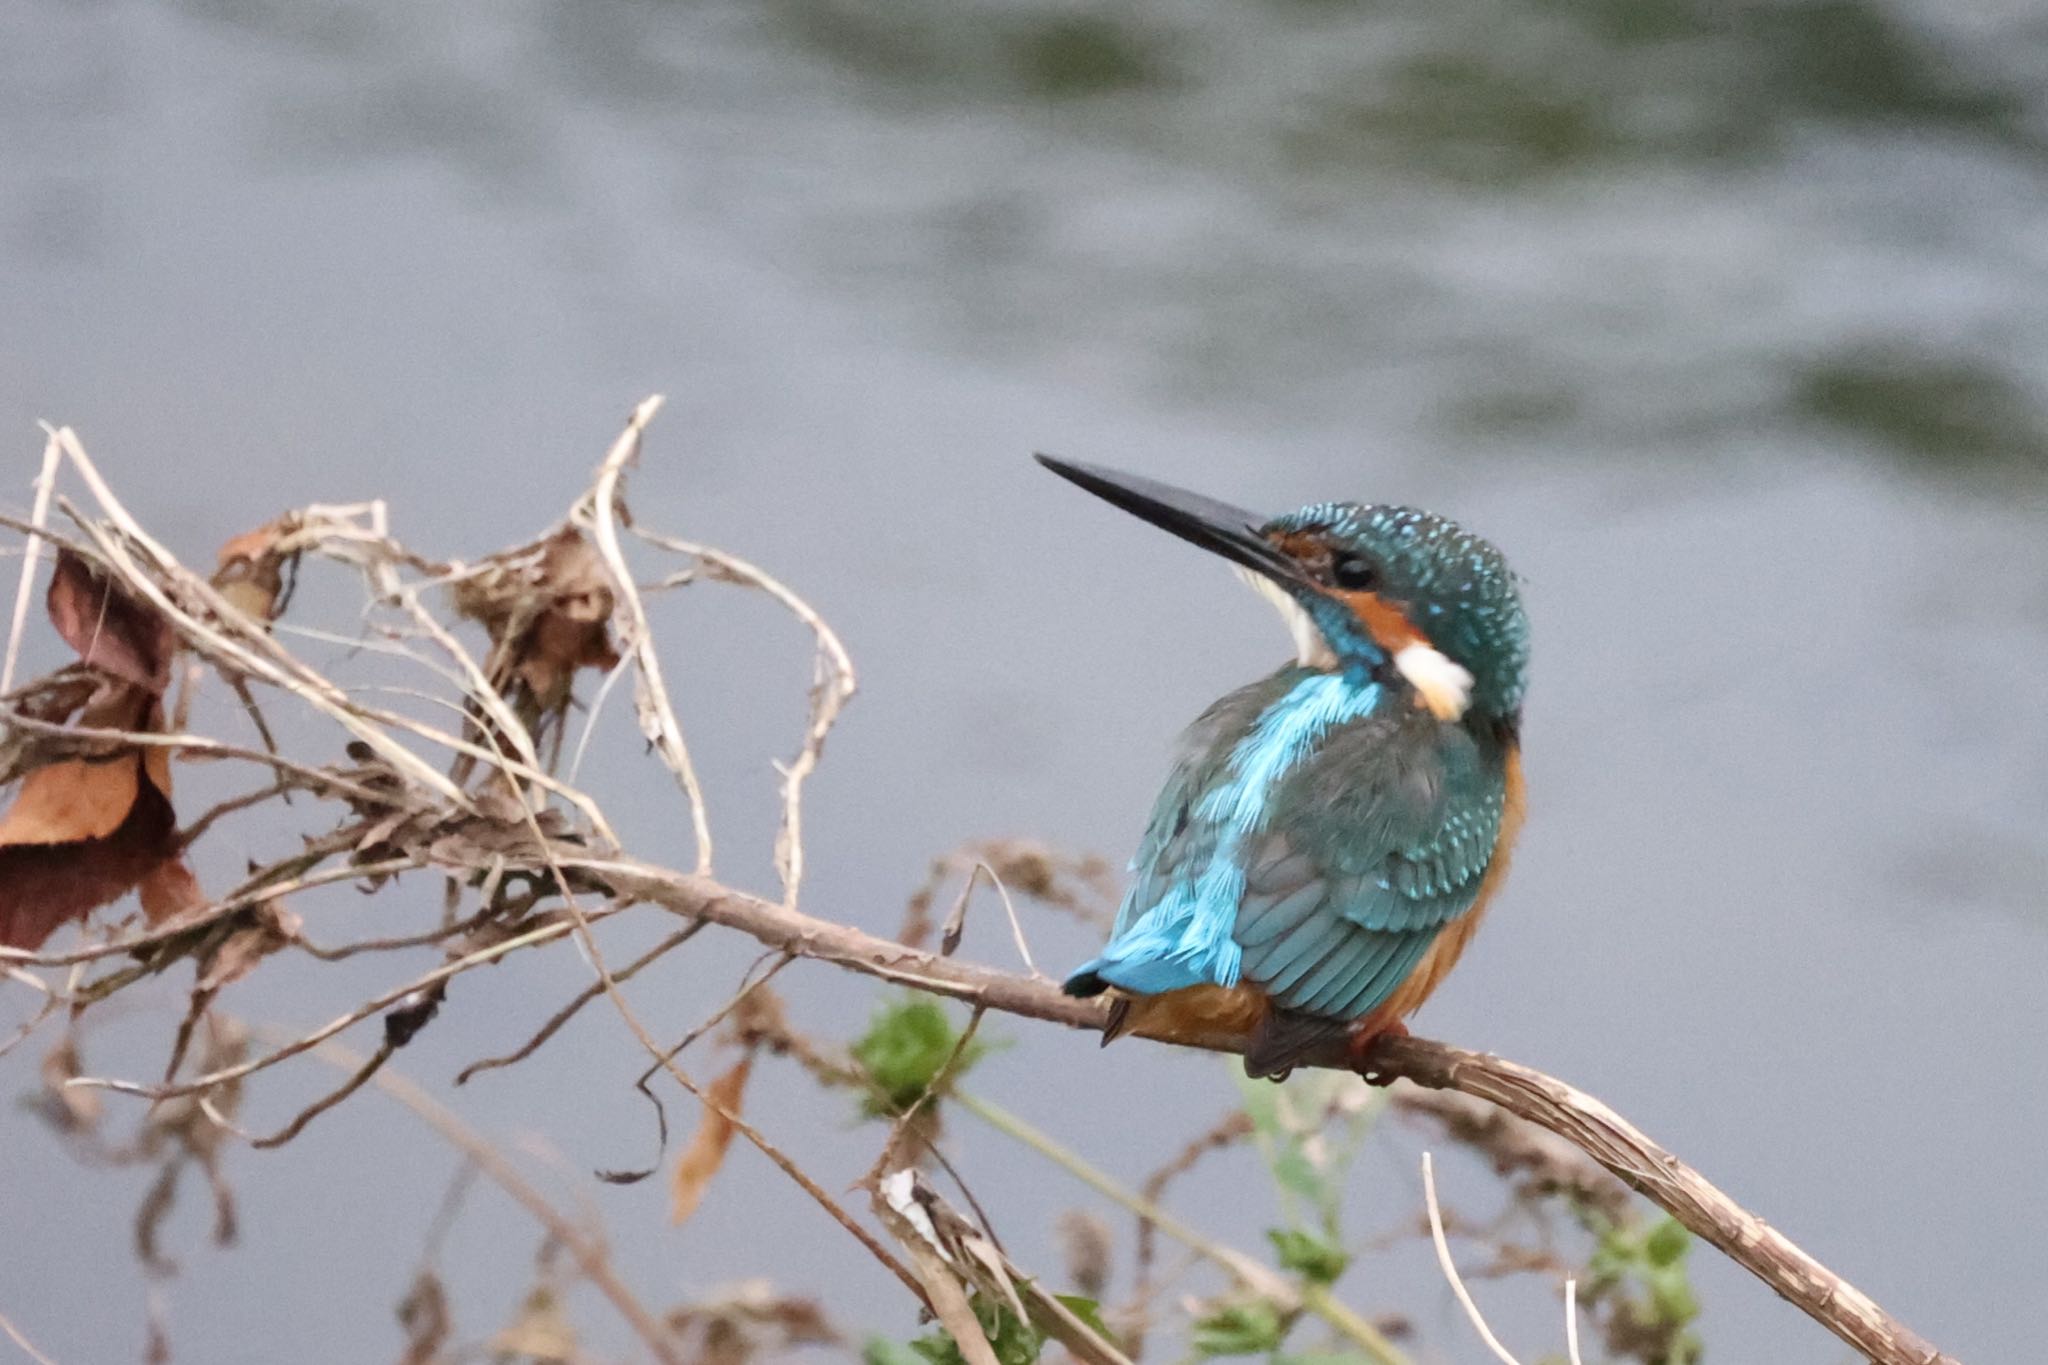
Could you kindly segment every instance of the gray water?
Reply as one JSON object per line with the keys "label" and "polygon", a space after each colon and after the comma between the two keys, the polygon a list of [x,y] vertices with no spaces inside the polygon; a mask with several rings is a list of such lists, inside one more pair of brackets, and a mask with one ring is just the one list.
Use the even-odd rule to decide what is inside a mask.
{"label": "gray water", "polygon": [[[1274,511],[1335,495],[1428,504],[1490,535],[1527,577],[1538,651],[1526,732],[1533,815],[1508,893],[1418,1031],[1523,1059],[1597,1092],[1926,1334],[1975,1365],[2033,1357],[2044,1215],[2048,673],[2048,17],[2000,0],[1154,3],[1105,12],[1045,3],[367,4],[15,0],[0,16],[0,431],[13,431],[13,505],[25,503],[44,418],[73,424],[138,514],[189,559],[294,503],[388,496],[399,535],[437,554],[473,555],[530,534],[572,498],[635,399],[669,393],[634,494],[644,520],[762,561],[817,601],[855,650],[864,685],[812,793],[810,908],[886,931],[932,856],[966,839],[1019,833],[1122,861],[1180,724],[1285,648],[1264,610],[1186,547],[1111,514],[1030,465],[1033,448],[1136,469]],[[909,1332],[903,1297],[761,1159],[740,1151],[692,1225],[670,1233],[658,1191],[597,1186],[584,1172],[649,1161],[654,1144],[618,1021],[594,1010],[528,1066],[449,1091],[454,1069],[520,1040],[586,977],[562,951],[468,978],[402,1063],[495,1137],[545,1134],[539,1178],[604,1213],[632,1282],[659,1303],[753,1274],[816,1290],[850,1326]],[[456,1158],[389,1102],[365,1094],[276,1154],[233,1153],[243,1245],[207,1249],[205,1202],[189,1189],[167,1232],[184,1273],[155,1287],[180,1361],[387,1360],[399,1350],[392,1314]],[[146,1172],[83,1170],[27,1113],[0,1115],[0,1307],[63,1365],[138,1357],[149,1286],[126,1248]],[[665,618],[731,879],[767,887],[774,773],[802,718],[805,640],[760,603],[697,595]],[[1012,1027],[978,1086],[1136,1180],[1233,1102],[1220,1062]],[[464,1334],[487,1334],[521,1292],[536,1235],[501,1198],[478,1193],[442,1253]],[[1713,1360],[1835,1363],[1847,1353],[1741,1273],[1698,1255]],[[957,1153],[1022,1260],[1052,1266],[1051,1212],[1080,1196],[998,1137],[963,1125]],[[767,1070],[754,1112],[837,1187],[865,1167],[876,1136],[785,1068]],[[303,1030],[392,979],[402,964],[275,962],[230,995],[238,1014]],[[1351,1302],[1413,1314],[1429,1361],[1480,1359],[1424,1249],[1411,1243],[1352,1272]],[[682,814],[618,716],[595,786],[647,856],[690,857]],[[719,1001],[750,953],[703,943],[635,995],[673,1033]],[[1388,1128],[1353,1178],[1361,1237],[1413,1209],[1422,1133]],[[1250,1157],[1218,1161],[1185,1192],[1198,1222],[1249,1247],[1273,1212]],[[174,984],[88,1039],[96,1063],[147,1071],[178,1005]],[[783,978],[803,1024],[845,1037],[873,1003],[867,985],[802,967]],[[1560,1347],[1549,1285],[1482,1290],[1525,1359]],[[383,904],[345,896],[299,906],[324,941],[430,911],[425,885]],[[249,1122],[275,1125],[329,1079],[306,1070],[257,1087]],[[1030,924],[1049,969],[1078,959],[1089,935],[1051,917]],[[579,1293],[578,1316],[601,1345],[629,1351],[601,1304]],[[210,885],[276,843],[207,849]],[[1007,934],[977,918],[965,951],[1007,965]],[[34,1046],[0,1066],[7,1091],[34,1085]],[[348,619],[343,583],[311,596]]]}

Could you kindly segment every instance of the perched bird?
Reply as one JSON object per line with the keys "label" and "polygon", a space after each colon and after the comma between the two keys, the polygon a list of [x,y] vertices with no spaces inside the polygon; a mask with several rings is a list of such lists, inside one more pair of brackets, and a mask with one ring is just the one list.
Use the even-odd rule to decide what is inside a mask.
{"label": "perched bird", "polygon": [[1355,1058],[1422,1004],[1458,960],[1502,880],[1524,808],[1518,734],[1527,659],[1527,622],[1512,573],[1494,546],[1431,513],[1395,506],[1323,502],[1269,520],[1159,483],[1039,455],[1046,467],[1117,506],[1229,560],[1286,620],[1298,653],[1288,665],[1216,701],[1190,728],[1131,865],[1134,879],[1105,948],[1064,982],[1073,996],[1117,992],[1106,1042],[1131,1029],[1167,1038],[1228,1030],[1246,1038],[1245,1071],[1276,1078],[1347,1036]]}

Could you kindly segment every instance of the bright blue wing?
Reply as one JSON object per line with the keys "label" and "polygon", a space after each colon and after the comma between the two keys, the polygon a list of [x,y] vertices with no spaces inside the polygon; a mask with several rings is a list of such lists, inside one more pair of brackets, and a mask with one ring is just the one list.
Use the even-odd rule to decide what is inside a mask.
{"label": "bright blue wing", "polygon": [[1242,951],[1241,973],[1289,1010],[1326,1018],[1357,1019],[1384,1003],[1417,964],[1441,930],[1473,906],[1498,842],[1506,792],[1505,755],[1458,726],[1437,724],[1420,712],[1371,718],[1335,736],[1278,794],[1272,828],[1246,858],[1245,886],[1232,932]]}
{"label": "bright blue wing", "polygon": [[[1252,981],[1288,1010],[1330,1019],[1357,1019],[1385,1001],[1415,967],[1439,931],[1472,906],[1497,842],[1505,791],[1504,754],[1458,726],[1444,725],[1406,705],[1355,692],[1348,710],[1333,706],[1335,678],[1287,670],[1223,699],[1191,731],[1187,749],[1161,794],[1133,865],[1134,880],[1103,953],[1070,978],[1069,989],[1089,994],[1107,984],[1148,995],[1195,984]],[[1289,762],[1266,765],[1274,779],[1261,791],[1230,790],[1230,784],[1261,764],[1259,745],[1281,733],[1273,718],[1321,703],[1326,722]]]}

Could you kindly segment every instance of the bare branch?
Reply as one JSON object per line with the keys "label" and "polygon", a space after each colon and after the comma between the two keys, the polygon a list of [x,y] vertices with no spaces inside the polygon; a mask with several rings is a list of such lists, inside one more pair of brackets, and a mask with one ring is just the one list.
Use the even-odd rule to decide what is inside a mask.
{"label": "bare branch", "polygon": [[772,596],[813,632],[817,647],[808,723],[798,756],[779,768],[783,776],[783,818],[774,849],[786,907],[795,908],[804,871],[801,813],[802,787],[820,760],[826,740],[840,713],[858,688],[852,660],[834,629],[803,599],[758,566],[726,552],[635,527],[639,538],[676,552],[691,555],[729,581],[756,588]]}
{"label": "bare branch", "polygon": [[[493,1145],[415,1083],[387,1069],[375,1075],[376,1086],[416,1114],[532,1215],[569,1252],[583,1275],[603,1294],[662,1365],[685,1365],[684,1358],[659,1320],[621,1281],[611,1264],[608,1248],[561,1212]],[[327,1044],[318,1054],[338,1066],[358,1073],[364,1069],[365,1059],[336,1044]]]}
{"label": "bare branch", "polygon": [[[1489,1101],[1566,1139],[1847,1343],[1881,1365],[1959,1365],[1947,1356],[1600,1101],[1562,1081],[1501,1058],[1422,1038],[1384,1036],[1369,1052],[1363,1074],[1383,1084],[1400,1078],[1430,1089],[1454,1090]],[[1055,985],[921,952],[841,924],[787,909],[705,879],[626,860],[594,858],[580,852],[563,858],[564,866],[585,872],[612,891],[747,933],[769,947],[829,962],[888,981],[1005,1013],[1099,1031],[1107,1020],[1106,1006],[1066,996]],[[1221,1033],[1176,1040],[1184,1045],[1240,1053],[1245,1039]],[[1311,1064],[1353,1070],[1340,1041]]]}
{"label": "bare branch", "polygon": [[41,470],[35,484],[35,497],[30,522],[32,527],[24,546],[22,568],[12,615],[4,662],[0,667],[0,696],[11,692],[33,590],[33,585],[43,539],[41,528],[45,525],[61,454],[55,431],[46,427],[48,433]]}
{"label": "bare branch", "polygon": [[658,652],[636,582],[624,560],[618,532],[618,506],[625,466],[637,458],[644,430],[664,401],[658,394],[642,401],[604,460],[591,491],[579,511],[587,518],[600,554],[611,573],[617,602],[626,617],[622,633],[636,668],[636,708],[642,730],[676,777],[689,803],[697,856],[696,869],[700,875],[708,874],[712,866],[713,845],[704,795],[664,681]]}

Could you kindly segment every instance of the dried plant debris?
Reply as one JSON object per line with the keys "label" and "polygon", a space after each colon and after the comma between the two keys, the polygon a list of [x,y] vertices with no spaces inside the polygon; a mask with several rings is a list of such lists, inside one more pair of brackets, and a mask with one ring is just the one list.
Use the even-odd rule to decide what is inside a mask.
{"label": "dried plant debris", "polygon": [[[179,861],[168,749],[158,746],[98,742],[76,757],[78,746],[44,735],[45,760],[31,765],[0,823],[0,944],[33,950],[59,928],[137,888],[145,914],[156,923],[207,903],[192,873]],[[68,550],[60,551],[47,596],[48,615],[54,628],[76,652],[94,685],[89,693],[74,693],[78,723],[88,729],[150,734],[164,729],[163,694],[170,677],[175,638],[164,619]],[[73,711],[48,718],[69,721]]]}
{"label": "dried plant debris", "polygon": [[396,1309],[396,1315],[407,1339],[398,1365],[439,1365],[453,1334],[453,1320],[446,1290],[438,1275],[430,1269],[422,1268]]}
{"label": "dried plant debris", "polygon": [[745,1055],[706,1087],[700,1124],[677,1161],[671,1183],[671,1225],[680,1225],[695,1212],[710,1184],[722,1166],[736,1131],[734,1119],[742,1110],[745,1087],[751,1071],[752,1055]]}
{"label": "dried plant debris", "polygon": [[255,621],[266,623],[276,620],[289,601],[302,551],[290,539],[302,529],[305,520],[299,513],[289,513],[275,521],[230,539],[218,551],[216,572],[210,581],[224,599]]}
{"label": "dried plant debris", "polygon": [[703,1300],[675,1308],[667,1314],[667,1325],[677,1335],[691,1365],[749,1365],[755,1361],[784,1358],[785,1353],[804,1346],[838,1346],[844,1339],[814,1298],[779,1294],[767,1280],[751,1280],[712,1291]]}
{"label": "dried plant debris", "polygon": [[1117,878],[1109,864],[1099,856],[1068,854],[1031,840],[1001,839],[971,842],[932,861],[927,879],[909,899],[897,940],[912,948],[926,948],[938,923],[934,915],[940,890],[957,878],[962,883],[947,918],[949,925],[958,920],[979,876],[990,876],[1009,891],[1097,926],[1106,926],[1116,910]]}
{"label": "dried plant debris", "polygon": [[[186,1168],[197,1165],[214,1199],[214,1243],[224,1247],[234,1243],[238,1226],[236,1202],[222,1163],[229,1136],[219,1120],[231,1121],[240,1106],[240,1085],[232,1081],[213,1088],[204,1107],[196,1096],[173,1097],[151,1108],[137,1130],[125,1140],[111,1142],[104,1131],[102,1107],[91,1098],[96,1092],[67,1084],[82,1074],[82,1055],[75,1035],[69,1036],[46,1056],[42,1068],[43,1091],[34,1109],[64,1137],[81,1159],[106,1166],[155,1165],[158,1171],[138,1208],[134,1225],[134,1243],[138,1260],[155,1276],[175,1274],[178,1263],[162,1249],[162,1229],[173,1210]],[[248,1035],[238,1022],[212,1014],[207,1018],[196,1066],[204,1072],[240,1064],[247,1054]]]}
{"label": "dried plant debris", "polygon": [[483,624],[494,646],[487,670],[494,685],[531,709],[527,723],[566,709],[575,674],[585,666],[609,671],[621,662],[609,632],[615,601],[610,577],[601,558],[580,531],[566,525],[538,543],[488,558],[454,584],[455,607],[464,615]]}

